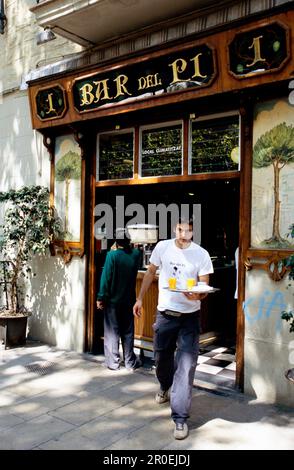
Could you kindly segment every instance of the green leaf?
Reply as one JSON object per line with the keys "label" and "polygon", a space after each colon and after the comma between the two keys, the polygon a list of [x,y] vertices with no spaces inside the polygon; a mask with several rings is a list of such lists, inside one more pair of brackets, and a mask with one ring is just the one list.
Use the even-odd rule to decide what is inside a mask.
{"label": "green leaf", "polygon": [[22,276],[25,277],[32,271],[28,264],[31,260],[33,255],[37,253],[44,254],[52,238],[60,232],[60,222],[55,216],[54,210],[49,208],[49,192],[47,188],[39,186],[27,186],[16,190],[10,190],[6,192],[0,192],[0,202],[4,202],[8,203],[8,207],[5,213],[0,242],[0,249],[2,258],[8,261],[9,265],[8,275],[11,286],[8,293],[10,297],[9,301],[9,305],[16,309],[18,303],[16,299],[16,295],[19,300],[22,296],[19,280]]}

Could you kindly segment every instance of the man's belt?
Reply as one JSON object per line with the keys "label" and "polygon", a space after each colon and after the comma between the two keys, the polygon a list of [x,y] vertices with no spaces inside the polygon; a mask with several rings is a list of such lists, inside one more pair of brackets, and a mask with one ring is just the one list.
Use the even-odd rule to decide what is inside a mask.
{"label": "man's belt", "polygon": [[[165,311],[160,311],[160,313],[165,314],[169,316],[177,317],[181,317],[181,316],[189,314],[190,313],[183,313],[171,310],[163,310]],[[192,311],[191,313],[193,313]]]}

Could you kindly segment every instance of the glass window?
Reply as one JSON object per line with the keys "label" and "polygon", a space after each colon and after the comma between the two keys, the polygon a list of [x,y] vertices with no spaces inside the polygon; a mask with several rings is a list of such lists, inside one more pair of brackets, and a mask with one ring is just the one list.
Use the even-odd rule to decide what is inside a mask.
{"label": "glass window", "polygon": [[99,134],[98,139],[98,153],[97,176],[97,180],[107,180],[120,179],[133,178],[134,143],[133,131],[123,132],[118,132]]}
{"label": "glass window", "polygon": [[181,122],[176,124],[149,128],[141,131],[141,176],[144,177],[157,176],[182,175],[182,126]]}
{"label": "glass window", "polygon": [[227,171],[233,171],[238,170],[239,166],[239,115],[225,116],[220,118],[202,121],[193,121],[191,127],[191,167],[190,169],[192,174],[199,173]]}

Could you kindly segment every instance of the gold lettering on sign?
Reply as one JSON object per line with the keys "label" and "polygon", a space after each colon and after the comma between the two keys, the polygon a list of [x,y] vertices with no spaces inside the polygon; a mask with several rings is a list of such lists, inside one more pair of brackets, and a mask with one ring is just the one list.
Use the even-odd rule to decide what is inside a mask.
{"label": "gold lettering on sign", "polygon": [[53,93],[49,93],[51,94],[48,94],[48,97],[46,101],[48,102],[49,106],[48,112],[47,110],[45,113],[46,114],[50,114],[51,112],[55,112],[56,114],[56,111],[54,107],[53,106],[53,101],[52,99]]}
{"label": "gold lettering on sign", "polygon": [[139,85],[138,86],[138,90],[140,90],[146,88],[146,81],[145,77],[140,77],[138,80]]}
{"label": "gold lettering on sign", "polygon": [[125,75],[119,75],[114,81],[116,82],[117,92],[116,97],[115,95],[114,99],[125,94],[127,94],[130,96],[132,96],[132,94],[128,92],[127,88],[125,86],[128,80],[128,77]]}
{"label": "gold lettering on sign", "polygon": [[199,53],[193,58],[189,60],[194,62],[194,75],[191,77],[194,78],[198,77],[205,78],[207,77],[207,75],[203,75],[200,73],[200,69],[199,58],[202,54],[203,53]]}
{"label": "gold lettering on sign", "polygon": [[151,74],[144,77],[144,76],[139,78],[138,81],[139,83],[138,90],[145,89],[152,87],[155,87],[159,85],[162,85],[162,82],[160,78],[158,73],[157,73],[153,75]]}
{"label": "gold lettering on sign", "polygon": [[155,78],[155,84],[154,84],[155,86],[159,85],[163,85],[162,84],[161,78],[160,78],[158,73],[157,72],[154,76]]}
{"label": "gold lettering on sign", "polygon": [[267,60],[261,57],[260,39],[264,37],[263,36],[259,36],[254,38],[252,43],[250,47],[249,45],[249,49],[254,49],[254,57],[253,61],[249,64],[246,65],[246,67],[250,67],[254,65],[256,63],[260,61],[264,61]]}
{"label": "gold lettering on sign", "polygon": [[92,92],[93,88],[93,86],[89,83],[87,83],[81,87],[80,90],[82,98],[80,105],[81,106],[89,105],[93,102],[95,97]]}
{"label": "gold lettering on sign", "polygon": [[[178,74],[184,72],[187,66],[187,62],[183,59],[179,58],[180,59],[176,59],[175,61],[168,65],[172,67],[173,75],[173,81],[170,83],[172,84],[183,80],[179,78]],[[186,81],[190,81],[190,79],[186,79]]]}
{"label": "gold lettering on sign", "polygon": [[106,80],[97,81],[93,81],[94,84],[97,85],[96,93],[95,94],[96,96],[95,103],[99,102],[101,98],[101,101],[107,99],[111,99],[108,92],[109,90],[107,83],[109,79],[104,79]]}

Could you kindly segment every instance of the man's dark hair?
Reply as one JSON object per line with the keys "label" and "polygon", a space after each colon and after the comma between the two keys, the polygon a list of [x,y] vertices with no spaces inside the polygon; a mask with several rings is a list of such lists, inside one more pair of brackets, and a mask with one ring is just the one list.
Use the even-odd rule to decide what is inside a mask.
{"label": "man's dark hair", "polygon": [[125,250],[128,251],[131,249],[130,242],[130,238],[129,231],[126,229],[128,228],[117,228],[115,231],[114,238],[114,242],[118,244],[117,245],[121,247]]}
{"label": "man's dark hair", "polygon": [[189,226],[193,226],[194,221],[194,217],[193,216],[191,217],[186,217],[182,216],[184,217],[179,217],[177,224],[188,224]]}

